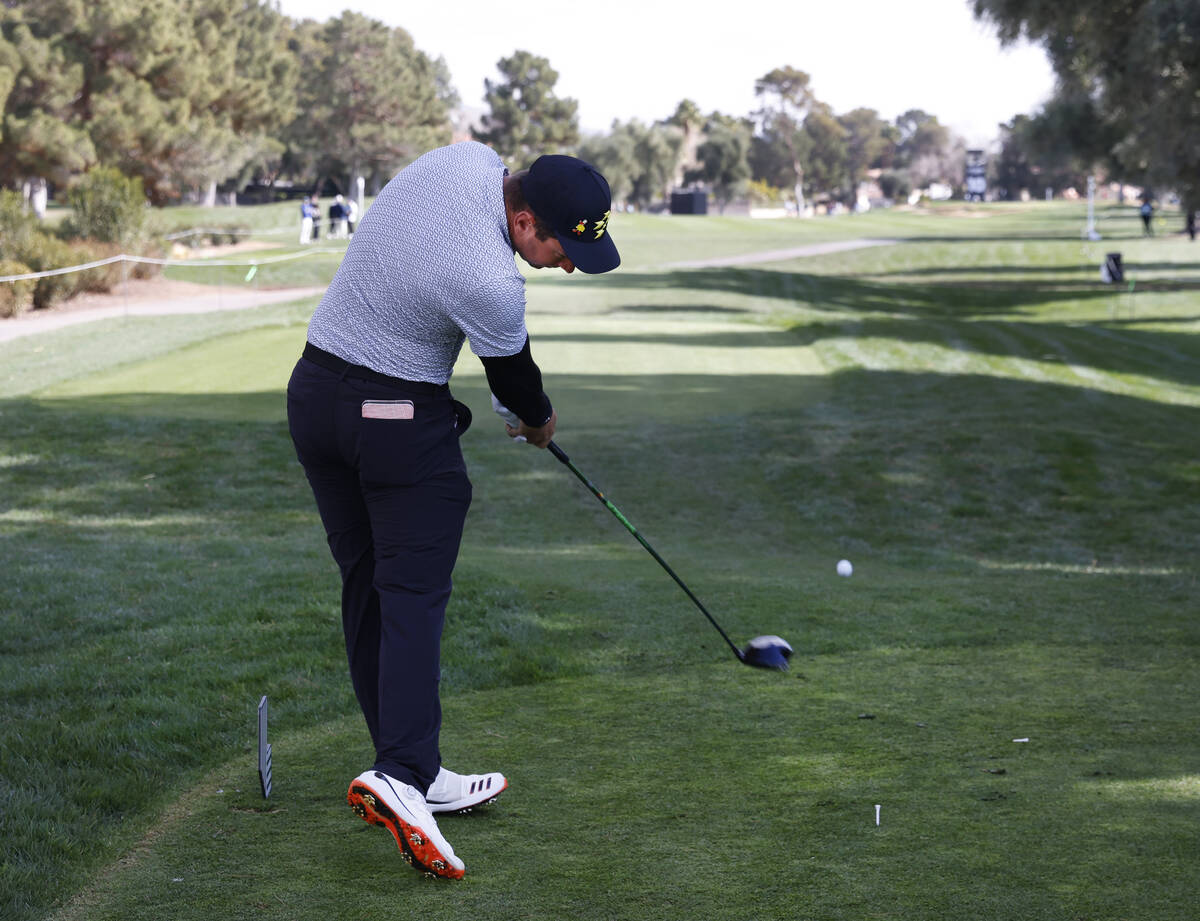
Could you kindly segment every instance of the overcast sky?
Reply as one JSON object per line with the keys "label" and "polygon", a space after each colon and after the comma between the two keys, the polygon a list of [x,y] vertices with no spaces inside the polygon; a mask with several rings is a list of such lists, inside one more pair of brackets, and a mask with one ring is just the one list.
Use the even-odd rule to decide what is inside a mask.
{"label": "overcast sky", "polygon": [[578,100],[581,127],[586,131],[606,131],[614,119],[652,121],[670,116],[679,100],[690,97],[703,110],[743,116],[756,108],[754,81],[775,67],[789,65],[811,74],[813,91],[839,114],[858,107],[874,108],[889,121],[910,108],[925,109],[964,136],[970,146],[986,146],[997,137],[996,124],[1035,109],[1053,90],[1053,75],[1043,50],[1026,45],[1002,51],[993,29],[973,19],[967,0],[794,0],[790,2],[740,0],[717,7],[652,0],[605,0],[589,3],[524,3],[510,6],[479,0],[451,0],[441,3],[399,3],[395,0],[279,0],[282,11],[292,17],[325,20],[348,8],[408,31],[421,51],[446,60],[464,106],[483,107],[484,78],[497,79],[496,62],[519,48],[546,57],[560,74],[555,93]]}

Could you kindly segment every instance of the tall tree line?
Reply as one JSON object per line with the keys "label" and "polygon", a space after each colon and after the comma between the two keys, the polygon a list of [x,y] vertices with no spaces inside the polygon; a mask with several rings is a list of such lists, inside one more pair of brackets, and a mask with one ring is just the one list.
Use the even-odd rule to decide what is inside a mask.
{"label": "tall tree line", "polygon": [[[360,175],[375,189],[420,152],[452,140],[450,114],[459,101],[444,61],[422,53],[408,33],[348,10],[323,22],[291,20],[270,0],[4,0],[0,5],[0,185],[15,188],[48,182],[60,190],[93,166],[111,167],[140,180],[150,201],[160,204],[187,196],[213,202],[218,189],[239,187],[249,179],[292,180],[310,187],[329,179],[350,193]],[[557,73],[547,59],[519,50],[497,62],[498,79],[484,82],[485,115],[471,135],[491,145],[517,169],[542,152],[574,152],[594,161],[610,179],[618,203],[644,208],[668,198],[671,188],[690,181],[706,183],[722,206],[754,183],[787,192],[800,209],[811,196],[851,203],[868,168],[885,168],[897,190],[955,176],[954,141],[933,116],[916,109],[890,123],[868,108],[839,115],[815,96],[808,74],[789,66],[775,68],[755,82],[760,108],[744,116],[701,112],[693,101],[683,100],[672,115],[653,123],[615,121],[608,133],[581,137],[575,100],[556,95]]]}
{"label": "tall tree line", "polygon": [[957,185],[962,181],[965,144],[931,114],[914,108],[889,121],[870,108],[858,108],[840,115],[815,95],[808,74],[791,67],[779,67],[759,78],[755,85],[761,108],[743,117],[714,112],[704,115],[692,100],[682,100],[672,115],[649,126],[637,121],[615,122],[608,133],[583,138],[579,154],[595,163],[608,177],[616,200],[639,208],[665,200],[672,186],[698,182],[710,189],[719,208],[757,188],[791,201],[799,214],[811,198],[855,206],[859,188],[870,170],[878,170],[884,197],[898,197],[937,181]]}

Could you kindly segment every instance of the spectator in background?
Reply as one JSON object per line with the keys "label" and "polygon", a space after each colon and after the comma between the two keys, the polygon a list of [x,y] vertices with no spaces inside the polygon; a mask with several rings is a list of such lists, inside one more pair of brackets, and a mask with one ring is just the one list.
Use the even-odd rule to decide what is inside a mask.
{"label": "spectator in background", "polygon": [[359,207],[356,199],[352,197],[347,206],[348,235],[352,238],[354,233],[359,214]]}
{"label": "spectator in background", "polygon": [[330,239],[343,239],[347,236],[346,227],[347,212],[342,194],[338,194],[329,208],[330,228]]}
{"label": "spectator in background", "polygon": [[301,245],[311,243],[313,232],[313,207],[311,201],[307,198],[302,200],[300,207],[301,223],[299,241]]}
{"label": "spectator in background", "polygon": [[318,195],[314,192],[310,198],[312,217],[312,241],[317,242],[320,236],[321,214]]}
{"label": "spectator in background", "polygon": [[1148,198],[1143,201],[1140,212],[1144,227],[1144,235],[1149,236],[1153,236],[1152,228],[1153,206]]}

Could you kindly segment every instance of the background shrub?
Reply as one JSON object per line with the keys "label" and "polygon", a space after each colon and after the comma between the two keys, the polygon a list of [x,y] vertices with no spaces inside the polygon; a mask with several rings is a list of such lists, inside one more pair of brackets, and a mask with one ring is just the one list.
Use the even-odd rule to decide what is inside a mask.
{"label": "background shrub", "polygon": [[141,178],[124,176],[119,170],[107,167],[96,167],[89,171],[69,190],[67,198],[74,214],[63,221],[62,232],[64,236],[76,236],[103,242],[116,243],[126,248],[135,248],[143,244],[148,236],[148,212]]}
{"label": "background shrub", "polygon": [[228,224],[206,228],[203,233],[192,233],[176,238],[172,242],[190,248],[231,244],[241,242],[246,239],[246,232],[249,228],[244,224]]}
{"label": "background shrub", "polygon": [[[130,278],[147,279],[161,276],[163,266],[150,263],[130,263],[128,269]],[[142,246],[138,255],[150,258],[165,258],[165,251],[159,242],[149,242]]]}
{"label": "background shrub", "polygon": [[[121,262],[115,262],[110,264],[86,270],[80,273],[77,287],[79,291],[106,293],[121,283],[127,271]],[[71,241],[70,245],[75,254],[75,258],[78,263],[96,262],[120,254],[123,248],[117,243],[109,243],[90,240],[88,241]]]}
{"label": "background shrub", "polygon": [[905,200],[912,190],[911,179],[906,171],[889,171],[881,174],[878,180],[881,192],[885,198],[896,200]]}
{"label": "background shrub", "polygon": [[[27,242],[26,246],[14,256],[35,272],[49,271],[75,265],[85,261],[67,242],[36,232]],[[49,308],[79,292],[83,273],[73,272],[36,279],[32,305],[37,309]]]}
{"label": "background shrub", "polygon": [[[31,279],[8,282],[0,282],[0,318],[15,317],[28,310],[32,306],[35,281]],[[6,259],[0,261],[0,276],[27,274],[31,269],[25,264]]]}
{"label": "background shrub", "polygon": [[8,189],[0,189],[0,259],[20,259],[17,255],[28,245],[31,238],[38,233],[39,222],[35,216],[27,210],[21,193]]}

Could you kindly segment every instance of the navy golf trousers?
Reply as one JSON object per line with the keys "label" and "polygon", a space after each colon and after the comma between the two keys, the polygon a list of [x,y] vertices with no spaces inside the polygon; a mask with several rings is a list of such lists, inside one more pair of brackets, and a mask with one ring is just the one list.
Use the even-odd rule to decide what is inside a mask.
{"label": "navy golf trousers", "polygon": [[353,686],[377,753],[374,768],[425,792],[439,771],[440,700],[440,642],[453,569],[472,492],[458,440],[470,419],[465,407],[453,401],[447,386],[393,379],[346,363],[309,345],[293,371],[287,394],[289,427],[299,459],[313,491],[331,552],[341,572],[343,629]]}

